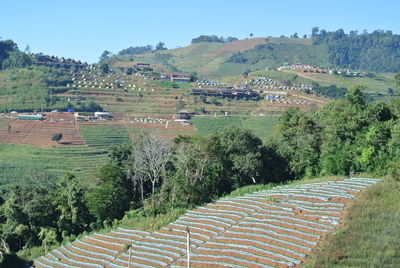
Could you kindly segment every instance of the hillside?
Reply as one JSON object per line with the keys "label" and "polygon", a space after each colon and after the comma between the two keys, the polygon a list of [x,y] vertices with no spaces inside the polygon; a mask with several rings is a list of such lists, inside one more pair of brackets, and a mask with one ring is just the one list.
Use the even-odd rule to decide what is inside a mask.
{"label": "hillside", "polygon": [[187,267],[186,234],[190,230],[190,263],[191,267],[215,266],[224,267],[238,266],[249,267],[290,267],[297,266],[305,261],[319,245],[326,236],[341,227],[344,221],[344,215],[348,205],[358,194],[379,181],[375,179],[352,178],[335,181],[327,181],[281,186],[235,197],[225,198],[202,207],[189,211],[167,226],[153,232],[119,228],[105,234],[96,233],[60,247],[35,260],[35,267],[63,266],[86,267],[142,267],[146,266],[159,267],[169,266],[180,267]]}
{"label": "hillside", "polygon": [[[162,65],[168,68],[172,66],[180,70],[191,72],[196,72],[205,77],[217,77],[229,75],[239,75],[250,66],[242,65],[234,65],[225,62],[234,54],[252,49],[259,45],[265,44],[266,42],[277,45],[285,45],[302,47],[311,47],[311,39],[301,38],[285,38],[263,37],[261,38],[256,38],[240,40],[226,43],[216,43],[208,42],[196,43],[185,47],[150,53],[132,55],[114,56],[113,63],[114,66],[126,66],[128,62],[149,62],[147,63]],[[266,68],[263,65],[262,69]],[[250,68],[254,70],[255,68]]]}

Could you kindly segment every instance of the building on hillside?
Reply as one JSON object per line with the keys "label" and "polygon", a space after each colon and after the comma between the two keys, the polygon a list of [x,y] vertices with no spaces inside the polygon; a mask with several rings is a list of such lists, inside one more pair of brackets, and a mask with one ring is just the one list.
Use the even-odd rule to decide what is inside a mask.
{"label": "building on hillside", "polygon": [[168,80],[172,82],[188,83],[191,82],[191,74],[189,73],[171,72],[173,73],[161,73],[160,76],[161,80]]}
{"label": "building on hillside", "polygon": [[95,117],[100,120],[108,120],[112,119],[112,117],[110,113],[108,112],[95,112]]}
{"label": "building on hillside", "polygon": [[19,114],[17,118],[17,119],[26,120],[44,120],[44,116],[41,114]]}
{"label": "building on hillside", "polygon": [[78,114],[80,113],[75,112],[74,115],[76,121],[84,121],[85,119],[85,117],[80,115]]}
{"label": "building on hillside", "polygon": [[134,65],[134,68],[139,71],[153,71],[153,68],[150,67],[150,64],[146,63],[138,63]]}
{"label": "building on hillside", "polygon": [[245,89],[223,88],[193,88],[192,91],[192,95],[214,96],[218,97],[237,98],[247,98],[245,99],[254,98],[258,98],[259,96],[260,95],[256,92],[252,90]]}
{"label": "building on hillside", "polygon": [[175,114],[175,121],[180,121],[185,120],[183,121],[190,120],[193,115],[193,113],[189,113],[188,111],[184,110],[180,111],[176,116]]}

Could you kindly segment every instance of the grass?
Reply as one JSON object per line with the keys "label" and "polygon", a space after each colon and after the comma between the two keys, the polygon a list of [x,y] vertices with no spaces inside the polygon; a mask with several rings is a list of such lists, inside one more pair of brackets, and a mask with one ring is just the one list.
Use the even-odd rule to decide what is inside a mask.
{"label": "grass", "polygon": [[83,176],[88,174],[94,170],[99,164],[105,162],[106,155],[101,151],[84,146],[56,147],[52,148],[40,148],[28,145],[0,144],[0,187],[3,187],[4,185],[16,182],[28,174],[33,170],[45,170],[57,176],[60,176],[67,172],[71,172],[78,176]]}
{"label": "grass", "polygon": [[259,77],[261,76],[275,80],[281,81],[285,80],[289,80],[293,82],[294,83],[298,83],[309,84],[313,82],[313,80],[305,78],[293,73],[278,71],[270,71],[265,70],[261,71],[258,71],[250,73],[250,75]]}
{"label": "grass", "polygon": [[121,144],[129,140],[128,133],[125,127],[115,126],[93,125],[94,126],[87,125],[79,126],[79,131],[88,146],[94,148],[101,150],[107,151],[110,146]]}
{"label": "grass", "polygon": [[[387,94],[387,89],[390,88],[396,89],[394,78],[392,74],[381,74],[375,73],[373,77],[351,77],[335,75],[326,74],[310,73],[303,73],[303,79],[316,82],[323,86],[334,85],[338,87],[343,87],[350,88],[359,85],[366,87],[366,93],[370,93],[377,94],[375,93]],[[292,77],[296,75],[296,74],[288,72],[280,72],[283,77]],[[276,71],[277,74],[280,71]]]}
{"label": "grass", "polygon": [[75,146],[46,148],[42,148],[26,145],[0,144],[0,187],[16,182],[34,170],[45,170],[56,176],[61,176],[67,172],[71,172],[78,176],[85,176],[91,173],[100,165],[106,161],[106,157],[107,150],[111,145],[120,144],[128,140],[128,134],[124,127],[106,126],[80,126],[80,131],[88,146]]}
{"label": "grass", "polygon": [[222,130],[227,127],[230,126],[242,126],[243,117],[239,116],[219,116],[215,117],[209,116],[195,116],[191,121],[193,124],[197,129],[199,135],[204,136],[210,135]]}
{"label": "grass", "polygon": [[348,210],[347,218],[344,227],[333,233],[327,239],[305,264],[305,267],[399,267],[400,265],[400,183],[393,180],[386,180],[375,185],[370,188],[358,198],[354,202]]}
{"label": "grass", "polygon": [[215,117],[209,116],[196,116],[191,120],[193,124],[197,129],[198,134],[202,136],[206,136],[220,131],[229,126],[239,126],[253,131],[254,134],[264,140],[268,139],[268,137],[272,134],[275,127],[278,123],[280,117],[264,116],[219,116]]}

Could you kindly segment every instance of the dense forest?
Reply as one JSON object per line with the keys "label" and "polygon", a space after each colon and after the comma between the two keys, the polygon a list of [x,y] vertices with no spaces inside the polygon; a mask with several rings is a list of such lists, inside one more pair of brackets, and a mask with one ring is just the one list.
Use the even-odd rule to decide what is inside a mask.
{"label": "dense forest", "polygon": [[368,71],[383,72],[398,72],[400,69],[400,35],[393,34],[391,31],[384,31],[378,30],[371,33],[365,32],[359,35],[357,31],[351,31],[347,35],[342,29],[335,31],[329,32],[315,28],[312,29],[312,46],[300,44],[270,43],[259,45],[252,49],[236,53],[229,58],[226,62],[232,63],[255,64],[262,61],[266,66],[273,67],[278,67],[286,64],[291,64],[314,65],[324,67],[336,66],[337,67]]}
{"label": "dense forest", "polygon": [[324,66],[329,64],[325,47],[315,47],[302,44],[269,43],[258,45],[252,49],[233,54],[226,62],[229,63],[256,64],[261,63],[265,66],[276,68],[281,66],[286,63],[293,64],[298,64]]}
{"label": "dense forest", "polygon": [[400,69],[400,35],[394,34],[390,31],[377,30],[370,33],[364,32],[360,34],[356,31],[351,31],[348,35],[341,29],[336,31],[328,32],[324,30],[319,30],[316,26],[312,31],[313,45],[317,47],[322,46],[326,46],[328,51],[330,63],[335,66],[364,70],[380,72],[398,72]]}
{"label": "dense forest", "polygon": [[2,69],[13,68],[25,67],[31,65],[32,61],[30,57],[25,53],[19,50],[17,44],[11,40],[0,40],[0,70]]}
{"label": "dense forest", "polygon": [[35,171],[19,182],[6,188],[2,194],[0,213],[0,241],[11,253],[37,246],[44,248],[74,239],[80,233],[117,225],[121,218],[139,221],[143,215],[162,215],[179,208],[191,208],[213,200],[245,185],[273,183],[322,175],[346,175],[352,172],[367,172],[377,175],[389,175],[400,180],[400,99],[394,99],[390,105],[382,102],[367,103],[360,87],[356,87],[347,92],[345,97],[329,104],[322,109],[306,113],[296,109],[290,109],[283,113],[276,134],[265,144],[249,130],[231,127],[207,137],[178,136],[172,142],[152,136],[143,136],[130,143],[112,147],[109,151],[109,161],[90,176],[80,179],[69,173],[59,179],[43,171]]}

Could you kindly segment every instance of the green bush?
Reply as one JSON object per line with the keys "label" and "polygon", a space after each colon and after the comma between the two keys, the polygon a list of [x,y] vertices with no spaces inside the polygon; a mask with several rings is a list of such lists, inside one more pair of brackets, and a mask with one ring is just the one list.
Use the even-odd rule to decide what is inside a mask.
{"label": "green bush", "polygon": [[54,141],[60,141],[62,138],[62,133],[56,133],[52,135],[51,140]]}

